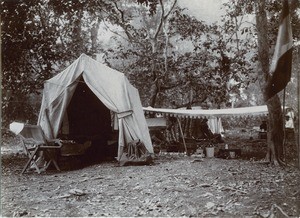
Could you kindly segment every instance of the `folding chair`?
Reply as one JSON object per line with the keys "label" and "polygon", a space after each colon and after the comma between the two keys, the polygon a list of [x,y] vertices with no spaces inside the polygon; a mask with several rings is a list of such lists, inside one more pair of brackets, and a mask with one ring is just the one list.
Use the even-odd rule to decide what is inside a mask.
{"label": "folding chair", "polygon": [[[21,139],[21,143],[23,146],[25,153],[29,159],[23,169],[21,173],[22,174],[29,168],[34,167],[38,173],[47,170],[51,163],[52,163],[59,172],[60,169],[57,163],[56,158],[57,151],[63,146],[58,139],[50,140],[47,139],[43,131],[40,126],[36,125],[31,125],[13,122],[10,126],[11,131],[18,135]],[[38,160],[43,157],[45,161],[42,167],[38,165]]]}

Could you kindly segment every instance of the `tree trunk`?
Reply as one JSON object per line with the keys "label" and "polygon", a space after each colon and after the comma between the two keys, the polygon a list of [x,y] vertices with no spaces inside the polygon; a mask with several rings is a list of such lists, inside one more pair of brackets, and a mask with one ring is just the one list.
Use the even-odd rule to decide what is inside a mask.
{"label": "tree trunk", "polygon": [[156,102],[158,93],[157,81],[156,83],[157,77],[155,81],[151,81],[152,84],[151,85],[149,93],[150,91],[150,105],[151,107],[155,107]]}
{"label": "tree trunk", "polygon": [[282,110],[280,100],[279,98],[276,94],[274,97],[270,99],[267,103],[268,111],[269,112],[268,119],[268,151],[266,158],[266,159],[272,163],[276,164],[279,163],[277,162],[282,163],[283,153],[283,123]]}
{"label": "tree trunk", "polygon": [[91,53],[93,54],[97,52],[97,41],[99,28],[100,24],[99,20],[97,20],[97,22],[93,24],[93,25],[90,31],[91,35],[91,40],[92,44]]}
{"label": "tree trunk", "polygon": [[[163,82],[163,77],[167,74],[168,70],[168,51],[169,35],[168,18],[173,10],[176,4],[177,4],[177,0],[174,0],[174,1],[169,11],[165,11],[164,1],[160,0],[158,3],[160,8],[161,8],[161,12],[158,25],[154,35],[151,37],[152,51],[153,55],[152,56],[153,60],[152,61],[152,67],[151,71],[154,79],[153,79],[150,91],[150,106],[155,107],[158,95],[161,91],[161,86]],[[161,31],[163,31],[165,43],[164,51],[160,51],[162,56],[164,59],[164,68],[157,68],[157,64],[155,58],[157,58],[156,53],[158,49],[158,38]],[[159,71],[159,73],[154,72],[155,70]]]}
{"label": "tree trunk", "polygon": [[[281,104],[279,97],[276,95],[266,102],[268,109],[268,135],[267,139],[268,145],[268,151],[266,157],[267,160],[275,164],[282,163],[281,159],[283,154],[283,122]],[[269,70],[270,61],[269,56],[269,48],[267,28],[267,18],[265,8],[265,0],[256,1],[256,22],[258,42],[258,57],[259,61],[258,66],[258,76],[260,84],[261,91],[265,94],[266,85],[269,79],[270,79]]]}

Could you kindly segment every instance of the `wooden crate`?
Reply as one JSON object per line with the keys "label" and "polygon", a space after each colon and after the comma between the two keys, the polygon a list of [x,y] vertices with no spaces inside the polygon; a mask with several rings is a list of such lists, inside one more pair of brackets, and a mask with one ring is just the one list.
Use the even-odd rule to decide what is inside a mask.
{"label": "wooden crate", "polygon": [[88,148],[91,146],[91,141],[88,141],[83,144],[78,143],[70,141],[63,141],[62,144],[63,144],[61,150],[61,156],[74,156],[83,155],[87,149]]}

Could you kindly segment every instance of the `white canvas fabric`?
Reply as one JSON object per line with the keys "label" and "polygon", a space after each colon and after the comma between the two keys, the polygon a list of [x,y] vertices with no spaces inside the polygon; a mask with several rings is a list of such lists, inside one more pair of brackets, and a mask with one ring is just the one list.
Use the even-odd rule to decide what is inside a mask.
{"label": "white canvas fabric", "polygon": [[[172,117],[193,118],[213,118],[230,117],[228,116],[235,117],[260,116],[264,116],[268,115],[268,110],[267,105],[263,105],[259,106],[243,107],[238,108],[234,108],[214,109],[191,109],[193,110],[181,108],[179,109],[160,108],[144,107],[143,109],[146,114],[157,114],[161,115],[162,114],[167,115]],[[291,107],[285,106],[285,110],[289,108],[293,109]]]}
{"label": "white canvas fabric", "polygon": [[17,135],[22,131],[25,125],[24,123],[14,122],[12,123],[11,123],[9,127],[10,127],[10,131],[11,131]]}
{"label": "white canvas fabric", "polygon": [[268,110],[266,104],[261,106],[243,107],[237,108],[215,109],[195,109],[191,110],[185,109],[176,109],[160,108],[144,107],[143,110],[147,113],[155,113],[164,114],[176,117],[183,117],[198,118],[225,117],[232,116],[241,117],[245,116],[262,115],[266,115],[268,114]]}
{"label": "white canvas fabric", "polygon": [[208,117],[208,121],[207,123],[209,127],[212,132],[212,133],[216,134],[214,133],[218,134],[222,134],[224,131],[222,124],[221,119],[220,117],[210,117],[209,119]]}
{"label": "white canvas fabric", "polygon": [[38,121],[38,125],[40,125],[48,138],[56,138],[62,123],[67,107],[71,100],[81,76],[84,80],[86,84],[104,105],[110,110],[117,114],[119,126],[119,144],[118,159],[121,156],[124,145],[132,140],[140,139],[145,145],[149,153],[153,153],[153,147],[151,141],[147,124],[144,115],[139,95],[138,90],[131,85],[125,75],[95,60],[84,54],[81,55],[81,56],[62,72],[50,79],[44,83],[43,97]]}

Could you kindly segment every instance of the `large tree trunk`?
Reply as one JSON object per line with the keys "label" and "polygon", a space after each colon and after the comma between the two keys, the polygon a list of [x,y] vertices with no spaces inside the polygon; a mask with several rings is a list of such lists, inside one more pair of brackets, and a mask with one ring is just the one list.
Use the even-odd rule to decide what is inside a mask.
{"label": "large tree trunk", "polygon": [[272,163],[276,164],[279,163],[277,162],[282,163],[283,153],[283,121],[281,105],[279,97],[276,94],[274,97],[267,102],[268,112],[269,112],[268,119],[269,119],[268,126],[268,152],[266,158],[266,159]]}
{"label": "large tree trunk", "polygon": [[[281,103],[278,95],[276,95],[266,102],[268,109],[269,114],[268,119],[268,151],[266,157],[266,159],[272,163],[276,164],[281,163],[281,159],[283,154],[283,119],[282,114]],[[258,77],[260,82],[260,86],[263,93],[265,93],[266,84],[270,78],[269,71],[270,60],[269,59],[269,46],[267,34],[267,18],[265,8],[265,0],[256,1],[256,22],[258,42],[258,54],[259,64]]]}

